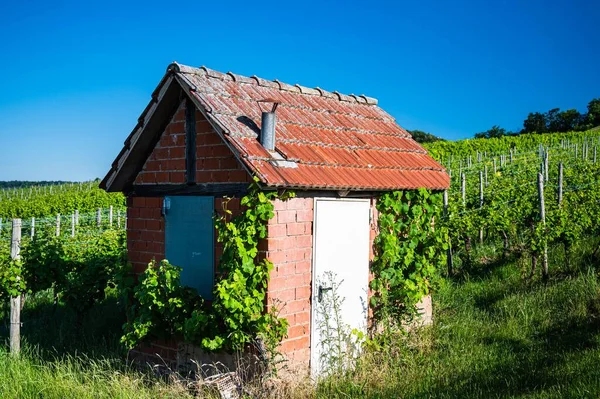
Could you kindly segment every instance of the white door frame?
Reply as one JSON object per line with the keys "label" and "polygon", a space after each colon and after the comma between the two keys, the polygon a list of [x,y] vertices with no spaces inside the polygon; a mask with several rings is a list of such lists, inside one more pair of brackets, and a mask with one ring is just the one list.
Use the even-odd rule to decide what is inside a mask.
{"label": "white door frame", "polygon": [[[310,363],[311,375],[313,378],[318,376],[314,374],[315,366],[313,363],[313,356],[317,343],[315,340],[316,336],[315,331],[315,311],[317,304],[315,301],[315,296],[317,291],[316,280],[316,267],[317,231],[318,227],[317,218],[318,201],[351,202],[361,202],[369,204],[369,223],[364,227],[370,229],[371,215],[371,198],[350,198],[328,197],[315,197],[313,201],[313,240],[311,274],[311,299],[310,306],[311,310],[310,323]],[[366,277],[368,285],[368,272]],[[367,271],[369,271],[369,266],[367,266]]]}

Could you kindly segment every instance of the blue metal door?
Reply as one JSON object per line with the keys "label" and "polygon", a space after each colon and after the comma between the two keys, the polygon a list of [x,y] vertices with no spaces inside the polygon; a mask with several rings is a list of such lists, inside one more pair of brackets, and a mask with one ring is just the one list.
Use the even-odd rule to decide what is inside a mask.
{"label": "blue metal door", "polygon": [[182,284],[196,289],[201,296],[206,299],[212,299],[212,293],[214,281],[214,227],[213,223],[214,197],[186,196],[165,197],[165,247],[166,257],[171,264],[182,267],[181,280]]}

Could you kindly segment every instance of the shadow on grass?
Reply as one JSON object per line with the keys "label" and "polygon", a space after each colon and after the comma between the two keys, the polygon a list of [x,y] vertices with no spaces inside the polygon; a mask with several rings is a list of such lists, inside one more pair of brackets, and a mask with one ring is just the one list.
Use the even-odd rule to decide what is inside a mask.
{"label": "shadow on grass", "polygon": [[490,257],[483,255],[476,256],[478,255],[476,253],[473,257],[475,258],[470,264],[465,261],[461,261],[460,266],[456,268],[454,276],[449,277],[455,282],[459,283],[476,279],[481,279],[488,278],[492,276],[503,276],[503,267],[508,264],[514,263],[520,255],[518,254],[511,253],[505,257],[501,255]]}
{"label": "shadow on grass", "polygon": [[[447,398],[546,397],[600,397],[600,374],[596,365],[600,350],[600,293],[584,301],[585,315],[568,313],[571,306],[566,302],[579,300],[577,293],[573,290],[571,296],[565,296],[565,307],[561,305],[563,297],[548,298],[547,309],[551,313],[550,319],[536,326],[533,332],[522,339],[514,338],[500,330],[478,340],[487,351],[495,354],[492,361],[470,364],[465,372],[453,373],[442,371],[443,375],[425,380],[417,388],[410,397],[426,398],[435,397]],[[550,280],[544,283],[538,276],[531,280],[525,280],[511,262],[516,261],[499,259],[484,265],[476,265],[454,280],[471,296],[474,308],[491,316],[490,320],[501,321],[503,310],[497,306],[498,302],[513,296],[526,295],[541,298],[545,290],[566,283],[568,288],[571,278],[584,275],[596,276],[599,261],[583,253],[578,256],[587,261],[555,266],[550,269]],[[399,392],[390,387],[381,393],[380,397],[397,397]],[[480,290],[482,281],[486,288]]]}
{"label": "shadow on grass", "polygon": [[[534,341],[530,343],[515,339],[498,336],[489,337],[487,343],[510,355],[505,360],[491,367],[480,367],[484,370],[455,375],[443,382],[438,381],[431,385],[426,386],[413,397],[424,398],[436,397],[451,398],[480,397],[484,398],[497,397],[511,397],[527,395],[542,397],[582,397],[577,385],[581,382],[592,396],[596,397],[600,390],[600,384],[596,368],[582,368],[577,359],[590,356],[596,359],[599,347],[598,336],[600,332],[600,321],[594,317],[587,320],[570,320],[566,324],[554,325],[542,333],[534,337]],[[381,395],[385,397],[393,397],[395,393],[391,390]],[[597,380],[596,386],[590,386],[590,380]],[[557,370],[566,370],[563,374]]]}
{"label": "shadow on grass", "polygon": [[[84,314],[80,316],[73,310],[60,303],[56,305],[52,302],[50,290],[39,294],[34,297],[29,297],[21,314],[22,325],[21,330],[22,344],[39,348],[39,353],[48,361],[58,356],[79,354],[92,358],[122,357],[125,353],[119,342],[122,325],[125,321],[125,313],[123,307],[114,296],[109,296],[100,303],[95,305]],[[0,331],[0,337],[8,339],[8,326],[6,323]]]}

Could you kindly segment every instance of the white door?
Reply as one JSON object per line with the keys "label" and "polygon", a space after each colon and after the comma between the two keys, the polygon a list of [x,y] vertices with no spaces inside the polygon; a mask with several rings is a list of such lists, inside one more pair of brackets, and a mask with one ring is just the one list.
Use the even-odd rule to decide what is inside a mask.
{"label": "white door", "polygon": [[370,201],[359,199],[332,199],[324,198],[315,200],[315,212],[312,297],[311,338],[311,371],[314,377],[326,373],[335,367],[339,367],[345,353],[349,352],[345,348],[352,329],[366,331],[368,308]]}

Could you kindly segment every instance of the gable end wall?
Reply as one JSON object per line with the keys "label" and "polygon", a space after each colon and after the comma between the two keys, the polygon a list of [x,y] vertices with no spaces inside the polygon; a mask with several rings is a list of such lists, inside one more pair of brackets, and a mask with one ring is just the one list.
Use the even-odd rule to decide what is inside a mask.
{"label": "gable end wall", "polygon": [[[134,184],[139,185],[166,184],[186,184],[186,100],[182,101],[170,122],[162,133],[158,142],[136,178]],[[213,128],[201,112],[195,109],[196,151],[196,183],[246,183],[251,181],[251,177]]]}

